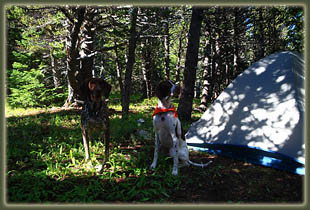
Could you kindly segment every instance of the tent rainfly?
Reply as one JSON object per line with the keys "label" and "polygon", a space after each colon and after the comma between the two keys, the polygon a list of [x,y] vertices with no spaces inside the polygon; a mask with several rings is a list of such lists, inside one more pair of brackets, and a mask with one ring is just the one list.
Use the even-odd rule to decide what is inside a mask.
{"label": "tent rainfly", "polygon": [[186,140],[190,149],[206,151],[210,153],[223,155],[247,161],[256,164],[263,165],[292,172],[298,174],[305,174],[304,168],[305,160],[304,121],[305,104],[304,73],[304,59],[300,54],[286,51],[273,54],[262,59],[252,65],[236,78],[218,97],[202,116],[199,120],[193,123],[186,134]]}

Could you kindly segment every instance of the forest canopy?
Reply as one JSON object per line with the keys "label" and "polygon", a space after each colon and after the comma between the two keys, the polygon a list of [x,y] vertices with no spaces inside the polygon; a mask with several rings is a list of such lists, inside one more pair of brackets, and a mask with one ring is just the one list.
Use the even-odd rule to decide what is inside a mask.
{"label": "forest canopy", "polygon": [[[304,11],[302,7],[290,6],[258,6],[236,7],[211,6],[205,7],[180,6],[168,7],[96,6],[44,6],[40,5],[22,6],[6,6],[7,44],[7,104],[12,107],[28,107],[71,106],[76,105],[75,100],[82,97],[78,87],[86,78],[93,77],[103,78],[113,86],[113,93],[120,94],[124,119],[128,113],[131,94],[139,94],[141,98],[153,98],[155,88],[160,80],[169,79],[182,87],[179,110],[181,118],[188,120],[192,109],[192,101],[194,97],[201,100],[200,110],[205,110],[208,106],[234,78],[254,62],[266,56],[279,51],[288,50],[303,53],[304,49]],[[188,109],[182,109],[182,104],[185,104]]]}

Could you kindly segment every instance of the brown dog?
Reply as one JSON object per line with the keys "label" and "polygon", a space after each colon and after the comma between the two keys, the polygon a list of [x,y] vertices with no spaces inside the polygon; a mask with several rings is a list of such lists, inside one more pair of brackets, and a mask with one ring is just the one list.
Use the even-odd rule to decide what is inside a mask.
{"label": "brown dog", "polygon": [[[105,147],[105,151],[104,164],[108,160],[109,154],[109,147],[110,129],[109,116],[107,104],[107,100],[109,96],[111,89],[111,85],[110,85],[102,79],[96,78],[91,78],[86,80],[82,84],[80,88],[81,92],[84,97],[84,103],[83,108],[81,114],[81,127],[86,158],[87,161],[90,157],[89,146],[90,137],[93,132],[101,133],[104,140]],[[105,100],[103,100],[103,95],[105,96]]]}

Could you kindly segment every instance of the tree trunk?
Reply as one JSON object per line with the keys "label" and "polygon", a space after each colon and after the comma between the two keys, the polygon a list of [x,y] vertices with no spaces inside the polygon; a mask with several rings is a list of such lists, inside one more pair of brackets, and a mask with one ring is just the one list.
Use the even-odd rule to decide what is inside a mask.
{"label": "tree trunk", "polygon": [[264,37],[264,25],[263,12],[261,7],[257,7],[259,8],[254,9],[253,13],[254,27],[254,37],[255,41],[254,52],[254,61],[258,61],[259,59],[263,58],[265,53],[264,50],[264,42],[265,44]]}
{"label": "tree trunk", "polygon": [[85,7],[80,7],[76,9],[75,13],[77,17],[78,18],[76,22],[72,22],[68,24],[69,26],[67,29],[67,38],[66,42],[67,58],[67,71],[68,83],[69,89],[68,87],[69,94],[68,92],[68,97],[64,106],[67,107],[71,105],[78,96],[79,92],[79,82],[76,78],[76,74],[79,72],[79,68],[78,64],[77,59],[79,55],[78,45],[78,41],[79,35],[83,21],[84,21]]}
{"label": "tree trunk", "polygon": [[180,34],[179,43],[177,58],[176,71],[176,80],[175,82],[179,83],[180,81],[181,67],[181,63],[182,47],[182,38]]}
{"label": "tree trunk", "polygon": [[233,31],[234,39],[234,61],[233,66],[234,64],[234,69],[235,70],[231,71],[230,78],[232,80],[234,79],[235,75],[237,75],[239,71],[240,57],[239,53],[240,49],[239,38],[240,40],[240,35],[238,27],[239,23],[241,17],[240,16],[239,9],[238,8],[234,8],[234,20],[233,25],[234,33]]}
{"label": "tree trunk", "polygon": [[211,32],[210,39],[211,62],[208,79],[208,93],[206,97],[206,104],[208,104],[212,102],[215,88],[214,89],[216,82],[216,73],[217,65],[216,65],[218,53],[217,55],[217,46],[215,38],[217,36],[215,32],[215,29],[210,29]]}
{"label": "tree trunk", "polygon": [[[100,68],[99,77],[104,79],[106,77],[105,70],[105,65],[106,61],[104,52],[101,53],[100,62],[99,60],[100,64]],[[119,64],[118,59],[118,55],[116,58],[116,67]],[[102,47],[104,50],[104,40],[102,40]],[[115,47],[116,52],[115,50],[116,53],[117,51],[117,47]]]}
{"label": "tree trunk", "polygon": [[126,66],[125,78],[124,85],[124,90],[122,94],[122,119],[127,119],[128,117],[129,110],[130,96],[132,75],[133,67],[135,60],[136,37],[136,24],[138,12],[138,8],[134,7],[131,14],[131,21],[130,36],[128,54],[128,60]]}
{"label": "tree trunk", "polygon": [[[204,56],[203,67],[204,68],[202,82],[203,83],[202,90],[202,94],[199,108],[201,111],[205,111],[206,110],[208,105],[207,101],[207,97],[209,93],[208,89],[209,83],[209,78],[211,67],[211,44],[209,40],[206,40],[205,48],[204,52]],[[207,38],[209,36],[211,40],[211,34],[210,25],[206,20],[206,34]]]}
{"label": "tree trunk", "polygon": [[170,43],[169,26],[169,21],[167,17],[167,21],[165,29],[165,36],[164,40],[165,52],[165,78],[169,80],[170,78],[170,65],[169,67],[170,61]]}
{"label": "tree trunk", "polygon": [[80,81],[84,80],[95,76],[94,69],[94,61],[95,55],[94,51],[95,47],[94,48],[95,33],[94,14],[94,10],[92,9],[88,9],[85,15],[85,19],[84,21],[85,23],[82,31],[81,50],[80,54],[81,60],[81,69],[79,73],[79,78],[76,78]]}
{"label": "tree trunk", "polygon": [[259,10],[259,25],[260,37],[259,41],[260,49],[260,59],[264,57],[265,55],[265,44],[264,27],[264,23],[263,10],[261,7]]}
{"label": "tree trunk", "polygon": [[185,24],[183,24],[181,32],[179,36],[179,40],[177,41],[179,41],[177,57],[176,72],[176,80],[175,82],[180,84],[180,83],[181,77],[180,79],[181,71],[181,61],[183,50],[183,45],[182,45],[184,37],[183,38],[185,31]]}
{"label": "tree trunk", "polygon": [[154,82],[152,78],[152,72],[153,66],[154,66],[152,62],[153,62],[152,51],[154,50],[153,47],[154,46],[152,41],[153,40],[148,38],[141,42],[141,52],[142,56],[141,61],[142,65],[141,67],[143,78],[143,98],[150,98],[153,96],[152,93],[153,86],[152,82]]}
{"label": "tree trunk", "polygon": [[57,61],[57,60],[54,56],[52,51],[53,51],[52,49],[50,55],[51,61],[51,66],[53,75],[53,79],[54,87],[56,88],[56,92],[59,93],[63,92],[62,91],[62,89],[57,88],[61,86],[61,74],[58,68]]}
{"label": "tree trunk", "polygon": [[[115,50],[115,54],[116,58],[115,57],[116,66],[117,76],[119,84],[120,92],[122,96],[123,87],[122,74],[122,69],[120,64],[119,57],[118,48],[116,47],[113,49]],[[116,42],[114,42],[115,47],[116,46]]]}
{"label": "tree trunk", "polygon": [[205,111],[207,108],[208,103],[207,105],[208,88],[208,68],[205,68],[203,75],[203,83],[202,94],[199,108],[201,111]]}
{"label": "tree trunk", "polygon": [[188,45],[186,55],[185,68],[184,73],[183,88],[179,104],[178,111],[180,119],[188,121],[191,120],[191,116],[193,100],[194,96],[194,89],[196,77],[196,72],[198,61],[198,54],[200,38],[200,32],[202,23],[203,15],[203,8],[192,7],[192,14],[189,32],[188,39]]}

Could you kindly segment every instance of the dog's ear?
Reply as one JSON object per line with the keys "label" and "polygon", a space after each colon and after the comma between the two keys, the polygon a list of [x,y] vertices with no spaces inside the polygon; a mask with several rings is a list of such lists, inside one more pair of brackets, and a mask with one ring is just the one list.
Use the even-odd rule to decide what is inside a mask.
{"label": "dog's ear", "polygon": [[112,88],[112,86],[102,79],[100,79],[100,85],[103,91],[105,98],[108,99]]}

